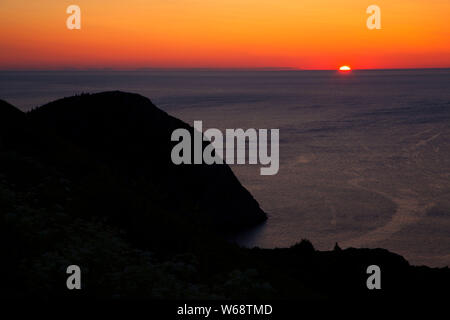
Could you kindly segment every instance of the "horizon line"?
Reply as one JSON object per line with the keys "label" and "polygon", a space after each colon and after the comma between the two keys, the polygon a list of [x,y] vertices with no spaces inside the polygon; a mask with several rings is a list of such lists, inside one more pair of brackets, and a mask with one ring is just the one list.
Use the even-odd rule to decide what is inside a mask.
{"label": "horizon line", "polygon": [[[335,69],[312,69],[289,67],[153,67],[131,68],[122,68],[107,67],[103,68],[59,68],[49,69],[41,68],[43,69],[35,68],[22,68],[0,69],[0,72],[45,72],[78,71],[82,72],[87,71],[116,71],[120,72],[143,71],[339,71],[339,67]],[[352,71],[378,71],[401,70],[443,70],[450,69],[450,65],[449,67],[423,67],[401,68],[352,68]]]}

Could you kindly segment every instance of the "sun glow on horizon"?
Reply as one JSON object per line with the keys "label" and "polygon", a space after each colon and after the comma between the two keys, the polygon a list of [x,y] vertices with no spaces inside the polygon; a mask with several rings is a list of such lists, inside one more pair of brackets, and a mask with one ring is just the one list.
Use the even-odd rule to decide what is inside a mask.
{"label": "sun glow on horizon", "polygon": [[341,71],[351,71],[352,70],[351,67],[350,67],[346,65],[342,66],[338,69]]}
{"label": "sun glow on horizon", "polygon": [[421,1],[399,0],[395,1],[381,0],[377,2],[382,12],[381,18],[383,29],[370,31],[365,24],[370,15],[366,13],[366,6],[355,0],[333,1],[252,0],[204,1],[182,0],[171,1],[163,0],[123,0],[109,1],[107,6],[103,0],[76,0],[81,12],[81,30],[69,30],[65,24],[69,16],[65,11],[71,2],[51,0],[1,0],[0,29],[2,33],[0,45],[0,69],[89,69],[102,68],[119,69],[162,68],[269,68],[286,67],[309,70],[337,70],[344,63],[351,63],[359,69],[438,68],[450,68],[450,44],[447,40],[450,26],[447,22],[447,14],[450,10],[450,1],[437,0]]}

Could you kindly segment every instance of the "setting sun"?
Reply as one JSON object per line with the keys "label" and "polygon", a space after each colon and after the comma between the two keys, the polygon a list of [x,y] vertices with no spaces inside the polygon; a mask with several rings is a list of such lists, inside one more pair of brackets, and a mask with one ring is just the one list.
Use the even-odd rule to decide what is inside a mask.
{"label": "setting sun", "polygon": [[351,71],[351,68],[348,66],[342,66],[338,69],[341,71]]}

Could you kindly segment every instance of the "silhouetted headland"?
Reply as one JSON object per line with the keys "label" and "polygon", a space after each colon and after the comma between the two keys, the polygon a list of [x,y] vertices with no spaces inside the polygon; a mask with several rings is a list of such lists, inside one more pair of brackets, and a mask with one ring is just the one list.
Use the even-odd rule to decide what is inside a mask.
{"label": "silhouetted headland", "polygon": [[[140,95],[120,92],[106,92],[97,94],[85,94],[55,101],[24,114],[4,101],[0,101],[0,206],[3,264],[6,269],[3,294],[10,298],[20,297],[61,298],[77,295],[81,298],[264,299],[328,299],[399,298],[436,299],[450,287],[450,273],[448,268],[438,269],[411,266],[403,257],[383,249],[341,249],[337,244],[334,251],[317,251],[309,241],[303,240],[290,248],[277,249],[241,248],[222,239],[222,234],[254,226],[266,220],[266,215],[252,196],[240,183],[227,165],[173,165],[170,158],[173,143],[169,137],[175,128],[193,128],[155,107],[150,100]],[[84,271],[84,289],[76,293],[65,288],[66,266],[77,263]],[[368,265],[379,265],[382,271],[382,290],[368,290],[366,286]]]}

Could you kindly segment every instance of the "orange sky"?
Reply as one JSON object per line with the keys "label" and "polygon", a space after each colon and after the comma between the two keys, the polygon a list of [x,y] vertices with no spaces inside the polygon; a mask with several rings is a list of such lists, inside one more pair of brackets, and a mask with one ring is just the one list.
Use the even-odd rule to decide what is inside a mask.
{"label": "orange sky", "polygon": [[[206,0],[36,0],[0,0],[0,69],[118,68],[123,69],[150,67],[288,67],[308,69],[334,69],[346,63],[354,68],[413,68],[450,67],[450,26],[448,22],[450,11],[450,1],[445,0]],[[66,8],[71,4],[80,5],[82,12],[82,30],[68,30],[66,26]],[[366,9],[371,3],[381,7],[382,30],[369,30],[366,26]]]}

